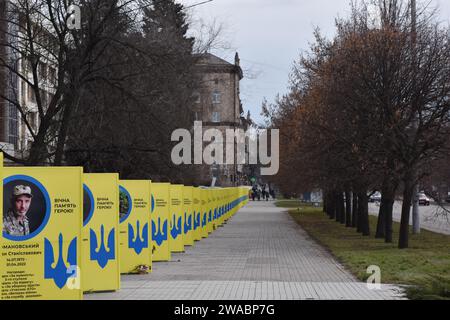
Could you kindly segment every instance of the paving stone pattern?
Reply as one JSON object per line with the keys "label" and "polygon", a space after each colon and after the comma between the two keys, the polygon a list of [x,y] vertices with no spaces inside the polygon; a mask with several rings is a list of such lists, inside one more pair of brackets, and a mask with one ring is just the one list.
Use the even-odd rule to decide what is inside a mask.
{"label": "paving stone pattern", "polygon": [[208,238],[196,243],[194,247],[187,247],[185,253],[173,254],[171,262],[154,263],[152,275],[122,275],[122,289],[114,293],[85,294],[85,299],[92,300],[98,299],[169,300],[267,300],[330,299],[334,300],[347,299],[363,300],[399,299],[403,297],[401,288],[391,285],[383,285],[381,290],[369,290],[366,284],[360,282],[340,265],[329,253],[307,235],[295,222],[284,209],[276,208],[272,202],[250,202],[248,206],[242,209],[225,225],[217,230]]}

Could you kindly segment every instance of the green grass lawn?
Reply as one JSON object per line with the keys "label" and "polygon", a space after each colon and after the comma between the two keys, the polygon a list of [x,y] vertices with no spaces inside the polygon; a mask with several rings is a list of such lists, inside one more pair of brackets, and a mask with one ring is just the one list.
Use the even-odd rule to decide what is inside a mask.
{"label": "green grass lawn", "polygon": [[[371,237],[364,237],[351,228],[346,227],[328,218],[321,209],[304,207],[289,212],[292,216],[306,232],[326,248],[359,279],[364,281],[370,276],[366,272],[368,266],[377,264],[381,269],[382,283],[410,285],[407,290],[407,294],[410,299],[450,299],[450,236],[443,235],[423,230],[420,235],[410,235],[410,249],[401,250],[397,248],[397,243],[386,244],[383,239],[375,239],[373,235],[376,227],[376,217],[370,217]],[[398,240],[399,223],[394,223],[394,241]]]}
{"label": "green grass lawn", "polygon": [[283,208],[291,208],[308,207],[312,207],[312,204],[307,203],[303,203],[298,200],[279,199],[277,199],[276,203],[275,201],[275,206]]}

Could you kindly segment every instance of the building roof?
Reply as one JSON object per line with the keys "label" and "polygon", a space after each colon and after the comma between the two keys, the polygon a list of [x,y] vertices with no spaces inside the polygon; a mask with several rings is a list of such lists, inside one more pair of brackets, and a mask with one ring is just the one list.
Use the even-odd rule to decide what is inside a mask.
{"label": "building roof", "polygon": [[218,70],[225,70],[228,72],[232,71],[238,73],[241,80],[243,77],[243,72],[239,64],[238,54],[235,62],[237,63],[233,64],[217,56],[210,53],[203,53],[195,55],[196,58],[198,58],[197,64],[199,67],[203,67],[208,69],[217,71]]}
{"label": "building roof", "polygon": [[198,64],[217,65],[225,65],[232,66],[234,65],[210,53],[205,53],[203,54],[199,54],[198,57],[199,59]]}

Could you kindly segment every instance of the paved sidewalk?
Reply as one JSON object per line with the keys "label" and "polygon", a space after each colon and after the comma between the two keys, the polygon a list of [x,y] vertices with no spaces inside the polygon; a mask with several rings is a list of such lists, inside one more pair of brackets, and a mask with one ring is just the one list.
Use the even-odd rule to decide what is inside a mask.
{"label": "paved sidewalk", "polygon": [[122,277],[122,289],[118,292],[85,295],[85,299],[121,299],[180,300],[268,300],[293,299],[401,299],[401,290],[395,286],[383,285],[381,290],[369,290],[365,283],[359,282],[348,272],[325,250],[310,238],[283,209],[275,208],[273,203],[259,202],[252,202],[243,209],[224,226],[215,231],[210,237],[199,242],[182,254],[172,255],[172,262],[154,263],[152,275],[128,275]]}

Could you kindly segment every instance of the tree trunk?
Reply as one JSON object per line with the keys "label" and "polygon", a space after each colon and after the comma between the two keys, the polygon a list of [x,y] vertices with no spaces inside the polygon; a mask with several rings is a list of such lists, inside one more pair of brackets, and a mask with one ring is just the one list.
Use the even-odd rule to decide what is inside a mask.
{"label": "tree trunk", "polygon": [[385,225],[386,221],[385,214],[386,216],[386,200],[388,195],[387,194],[389,191],[389,180],[390,178],[387,174],[383,180],[381,194],[382,195],[381,200],[380,206],[377,223],[377,228],[375,238],[380,239],[385,238],[385,233],[386,229]]}
{"label": "tree trunk", "polygon": [[61,166],[63,161],[64,152],[68,130],[69,123],[69,119],[71,112],[72,111],[68,110],[72,108],[66,106],[64,109],[62,122],[59,131],[56,150],[55,155],[54,165],[57,166]]}
{"label": "tree trunk", "polygon": [[334,193],[332,192],[330,192],[328,204],[328,214],[330,219],[335,219],[336,213],[336,211],[335,206],[336,208]]}
{"label": "tree trunk", "polygon": [[335,216],[335,220],[336,222],[340,222],[341,216],[341,209],[340,202],[339,193],[335,191],[334,195],[335,201],[335,212],[336,212]]}
{"label": "tree trunk", "polygon": [[385,237],[385,199],[383,193],[382,196],[379,211],[377,222],[377,227],[375,237],[377,239],[381,239]]}
{"label": "tree trunk", "polygon": [[352,213],[351,196],[351,192],[347,189],[345,192],[345,200],[346,218],[346,227],[351,227],[352,225]]}
{"label": "tree trunk", "polygon": [[362,221],[361,212],[363,209],[363,201],[359,192],[358,195],[358,203],[357,220],[357,231],[358,233],[362,233]]}
{"label": "tree trunk", "polygon": [[387,186],[387,187],[383,194],[384,200],[384,215],[385,221],[384,225],[385,227],[385,243],[392,243],[393,241],[392,234],[393,236],[393,207],[395,200],[395,194],[398,187],[398,183],[391,181]]}
{"label": "tree trunk", "polygon": [[340,217],[339,221],[341,224],[345,224],[346,212],[345,204],[344,199],[344,194],[341,190],[338,194],[339,204]]}
{"label": "tree trunk", "polygon": [[36,137],[31,146],[29,156],[27,161],[29,166],[43,165],[45,161],[49,158],[49,153],[45,142],[45,138],[49,130],[49,126],[46,119],[44,118],[39,128],[39,131]]}
{"label": "tree trunk", "polygon": [[363,190],[365,191],[359,193],[358,196],[359,201],[358,202],[359,213],[360,227],[360,232],[362,232],[363,236],[370,236],[369,216],[368,215],[368,201],[367,190]]}
{"label": "tree trunk", "polygon": [[77,96],[78,96],[78,92],[76,88],[71,88],[72,93],[69,97],[65,97],[64,102],[64,106],[62,114],[63,114],[60,128],[59,128],[57,144],[55,155],[54,166],[61,166],[63,162],[64,150],[66,145],[66,141],[69,131],[69,127],[71,123],[71,118],[74,108],[74,101],[78,101]]}
{"label": "tree trunk", "polygon": [[400,227],[399,241],[398,246],[401,250],[409,247],[409,225],[411,206],[414,188],[413,177],[412,173],[406,173],[404,180],[404,187],[402,209]]}
{"label": "tree trunk", "polygon": [[352,227],[355,228],[357,227],[358,219],[358,197],[356,192],[352,192],[353,199],[352,208]]}

